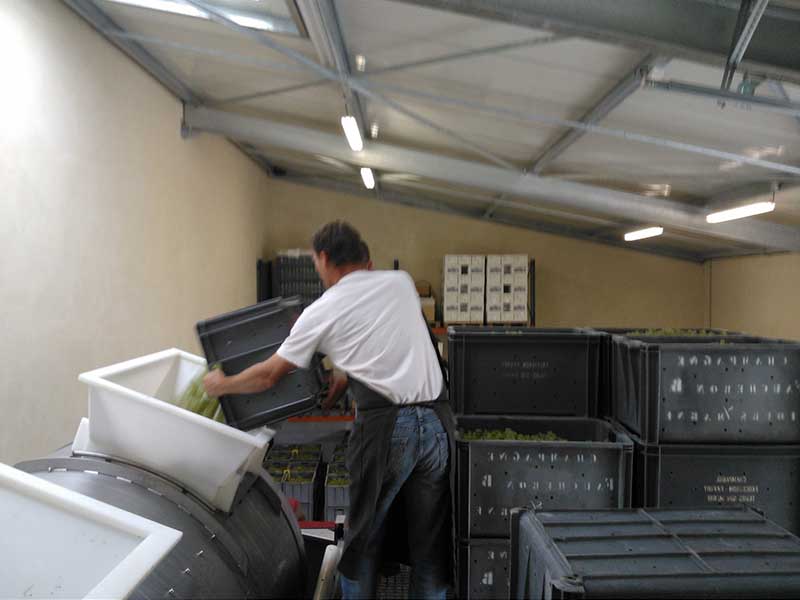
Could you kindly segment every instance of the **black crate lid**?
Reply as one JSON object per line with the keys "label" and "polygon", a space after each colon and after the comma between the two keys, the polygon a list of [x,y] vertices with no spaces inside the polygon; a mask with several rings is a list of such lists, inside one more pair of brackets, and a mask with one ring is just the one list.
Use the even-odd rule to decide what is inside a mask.
{"label": "black crate lid", "polygon": [[575,594],[579,597],[689,597],[717,598],[757,596],[764,597],[797,597],[800,593],[800,540],[752,508],[739,506],[708,509],[634,509],[587,511],[566,510],[537,512],[525,510],[515,513],[512,522],[512,598],[540,598],[545,585],[544,572],[548,572],[548,583],[566,595]]}
{"label": "black crate lid", "polygon": [[462,337],[477,337],[538,338],[553,337],[576,338],[600,338],[607,337],[605,333],[589,329],[579,328],[548,328],[505,326],[449,326],[447,331],[449,339],[456,339]]}
{"label": "black crate lid", "polygon": [[[201,321],[197,325],[198,336],[209,365],[219,364],[227,375],[237,374],[247,368],[272,356],[288,336],[295,321],[302,311],[302,301],[297,297],[287,298],[277,298]],[[315,356],[310,369],[297,369],[286,376],[274,387],[261,393],[221,396],[220,401],[227,424],[245,430],[281,421],[289,417],[307,412],[315,407],[322,387],[320,358]]]}

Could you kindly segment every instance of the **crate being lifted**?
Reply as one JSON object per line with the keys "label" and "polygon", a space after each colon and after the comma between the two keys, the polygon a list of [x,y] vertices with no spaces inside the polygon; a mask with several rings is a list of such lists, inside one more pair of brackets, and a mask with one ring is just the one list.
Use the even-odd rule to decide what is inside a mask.
{"label": "crate being lifted", "polygon": [[572,598],[800,598],[800,540],[751,508],[738,507],[723,509],[622,510],[612,511],[517,511],[513,517],[511,547],[511,597],[523,599]]}

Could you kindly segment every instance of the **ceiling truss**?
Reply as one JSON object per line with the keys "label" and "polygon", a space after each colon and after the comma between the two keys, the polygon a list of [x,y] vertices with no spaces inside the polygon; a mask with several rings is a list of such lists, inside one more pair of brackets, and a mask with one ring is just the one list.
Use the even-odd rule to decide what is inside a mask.
{"label": "ceiling truss", "polygon": [[[606,207],[615,206],[614,220],[620,222],[634,207],[632,222],[647,222],[636,203],[644,197],[527,174],[541,172],[585,133],[600,133],[753,164],[788,175],[800,176],[800,168],[633,133],[599,127],[595,124],[643,84],[655,89],[740,101],[754,107],[791,114],[800,120],[797,106],[784,93],[778,101],[721,90],[689,89],[679,82],[655,82],[647,79],[651,69],[668,60],[663,57],[671,54],[719,65],[720,50],[712,39],[706,48],[693,43],[694,28],[682,31],[677,40],[664,41],[656,25],[645,22],[633,35],[617,22],[615,30],[607,20],[639,0],[609,0],[602,9],[595,5],[578,23],[567,18],[578,0],[437,0],[401,1],[550,30],[552,35],[393,65],[361,75],[353,72],[332,0],[303,0],[298,4],[304,23],[317,22],[307,30],[317,50],[322,65],[276,41],[266,34],[237,25],[204,0],[181,0],[206,12],[210,18],[288,57],[293,63],[268,61],[141,36],[122,30],[91,0],[63,0],[151,74],[188,106],[183,131],[188,135],[195,130],[213,131],[225,135],[269,174],[276,174],[275,166],[256,147],[263,137],[242,135],[235,128],[198,125],[198,116],[212,114],[219,121],[236,117],[200,108],[244,101],[244,96],[219,99],[201,98],[145,49],[147,44],[162,45],[243,63],[261,63],[264,67],[317,72],[315,80],[249,95],[253,98],[331,83],[340,85],[349,112],[357,118],[365,140],[369,135],[363,108],[364,98],[381,102],[450,138],[496,166],[466,163],[461,167],[493,169],[497,178],[489,191],[498,194],[487,210],[454,207],[434,199],[379,189],[378,199],[446,212],[624,247],[629,250],[641,249],[619,241],[616,232],[624,223],[589,232],[532,218],[515,219],[493,214],[496,207],[520,202],[506,200],[512,195],[533,198],[543,193],[555,198],[568,193],[587,192],[596,202],[613,198]],[[652,52],[578,121],[553,119],[424,93],[379,83],[380,74],[558,41],[574,35],[632,45]],[[381,92],[414,95],[445,104],[458,104],[474,110],[560,125],[567,129],[526,170],[408,109]],[[788,65],[766,37],[800,33],[800,10],[797,21],[787,17],[787,9],[774,10],[763,0],[756,0],[724,63],[734,70],[740,63],[771,75],[770,86],[781,86],[780,80],[800,81],[796,62]],[[686,230],[726,239],[733,255],[800,249],[800,233],[795,229],[758,221],[733,224],[708,231],[689,207],[662,200],[659,216],[669,215]],[[289,181],[364,194],[363,187],[307,175],[287,176]],[[706,12],[733,11],[731,3],[703,0],[652,0],[649,12],[666,10],[666,2],[705,4]],[[662,247],[644,250],[688,260],[701,261],[711,256]],[[400,148],[388,148],[388,160],[378,159],[374,168],[392,170],[394,153],[410,152]],[[344,155],[342,159],[353,164],[369,163],[356,157]],[[440,173],[422,173],[436,180]],[[506,176],[513,175],[518,182],[512,185]],[[450,160],[430,155],[429,161]],[[450,183],[470,184],[455,177]],[[713,255],[727,255],[727,249]],[[329,48],[328,59],[322,48]]]}

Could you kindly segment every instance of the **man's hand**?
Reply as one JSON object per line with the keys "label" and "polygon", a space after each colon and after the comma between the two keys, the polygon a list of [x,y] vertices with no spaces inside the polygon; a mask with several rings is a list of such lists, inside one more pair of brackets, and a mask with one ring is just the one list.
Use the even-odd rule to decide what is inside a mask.
{"label": "man's hand", "polygon": [[327,411],[333,408],[347,388],[348,382],[346,374],[334,371],[331,375],[328,393],[326,398],[321,404],[322,409]]}
{"label": "man's hand", "polygon": [[204,387],[209,396],[217,398],[227,393],[227,378],[223,372],[219,369],[214,369],[205,376],[203,380]]}

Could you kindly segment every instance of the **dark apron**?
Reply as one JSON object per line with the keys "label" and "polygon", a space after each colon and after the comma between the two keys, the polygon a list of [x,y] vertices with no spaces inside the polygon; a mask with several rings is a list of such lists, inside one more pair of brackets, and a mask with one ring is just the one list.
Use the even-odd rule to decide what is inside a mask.
{"label": "dark apron", "polygon": [[[403,406],[392,403],[389,399],[351,378],[348,384],[358,409],[347,451],[347,464],[350,474],[350,503],[348,511],[348,528],[345,535],[345,548],[339,567],[340,572],[350,579],[358,579],[357,565],[362,556],[378,556],[387,562],[400,562],[409,565],[408,530],[415,525],[414,519],[407,520],[401,494],[396,498],[387,516],[386,531],[382,548],[369,548],[369,538],[373,531],[373,521],[388,461],[392,435],[399,410]],[[451,580],[455,563],[454,524],[455,436],[455,422],[445,387],[442,392],[434,402],[424,404],[434,409],[448,435],[450,450],[449,472],[451,495],[450,547],[449,552]]]}

